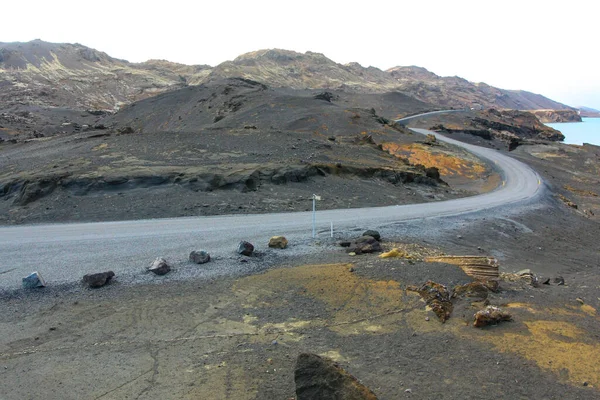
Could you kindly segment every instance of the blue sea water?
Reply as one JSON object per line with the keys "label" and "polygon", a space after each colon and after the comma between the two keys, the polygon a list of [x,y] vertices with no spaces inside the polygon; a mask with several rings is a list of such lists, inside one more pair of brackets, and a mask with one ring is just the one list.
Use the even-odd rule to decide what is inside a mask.
{"label": "blue sea water", "polygon": [[587,143],[600,146],[600,118],[583,118],[583,122],[567,123],[551,123],[545,124],[551,127],[562,132],[565,137],[564,143],[582,145],[580,144]]}

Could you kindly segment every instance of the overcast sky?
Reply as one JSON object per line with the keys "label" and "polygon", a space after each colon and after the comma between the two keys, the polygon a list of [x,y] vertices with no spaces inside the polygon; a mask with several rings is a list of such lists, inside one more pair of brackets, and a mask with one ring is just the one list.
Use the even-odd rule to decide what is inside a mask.
{"label": "overcast sky", "polygon": [[600,0],[545,1],[531,0],[476,1],[458,0],[365,1],[307,0],[296,2],[258,0],[254,1],[158,1],[106,0],[89,2],[62,0],[5,1],[0,7],[4,17],[0,24],[0,42],[25,41],[37,39],[53,42],[79,43],[106,52],[111,56],[135,62],[155,58],[190,64],[218,64],[246,52],[268,48],[280,48],[304,52],[308,50],[322,53],[338,63],[355,62],[384,69],[399,65],[418,65],[444,76],[458,75],[471,81],[483,82],[503,88],[529,90],[573,106],[584,105],[600,109],[600,65],[598,51],[600,33],[595,27],[599,18]]}

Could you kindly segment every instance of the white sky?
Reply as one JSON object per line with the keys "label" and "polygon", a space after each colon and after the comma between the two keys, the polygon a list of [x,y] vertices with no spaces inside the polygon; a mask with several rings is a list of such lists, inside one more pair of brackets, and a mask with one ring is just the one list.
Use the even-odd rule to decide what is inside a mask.
{"label": "white sky", "polygon": [[1,7],[0,42],[25,41],[37,39],[53,42],[79,43],[105,52],[114,57],[136,62],[155,58],[190,64],[217,64],[246,52],[267,48],[281,48],[303,52],[308,50],[322,53],[340,64],[354,61],[384,69],[399,65],[418,65],[444,76],[457,75],[476,82],[480,81],[503,88],[529,90],[574,106],[584,105],[600,109],[600,66],[598,50],[600,34],[596,27],[599,20],[600,0],[557,1],[519,0],[486,1],[454,0],[367,1],[307,0],[295,2],[259,0],[161,1],[103,0],[90,2],[62,0],[5,0]]}

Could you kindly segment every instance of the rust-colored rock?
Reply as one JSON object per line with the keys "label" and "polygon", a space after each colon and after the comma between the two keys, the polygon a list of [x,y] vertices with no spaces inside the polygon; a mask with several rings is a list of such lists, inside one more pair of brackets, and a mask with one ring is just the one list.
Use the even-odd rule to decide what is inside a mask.
{"label": "rust-colored rock", "polygon": [[270,238],[268,245],[271,248],[275,248],[284,249],[286,248],[288,244],[288,240],[283,236],[274,236]]}
{"label": "rust-colored rock", "polygon": [[450,293],[446,286],[430,281],[428,281],[419,288],[410,285],[406,290],[414,291],[420,294],[425,301],[427,305],[431,308],[438,318],[443,323],[449,318],[453,310],[453,305],[450,299]]}

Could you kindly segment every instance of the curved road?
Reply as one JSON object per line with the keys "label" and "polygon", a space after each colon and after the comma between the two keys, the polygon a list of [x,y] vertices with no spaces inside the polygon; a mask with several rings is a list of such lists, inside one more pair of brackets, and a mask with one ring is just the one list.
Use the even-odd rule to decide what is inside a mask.
{"label": "curved road", "polygon": [[[309,240],[312,230],[312,214],[308,212],[201,217],[111,222],[37,225],[0,227],[0,289],[13,289],[20,286],[21,278],[33,271],[39,271],[50,285],[76,282],[86,273],[111,269],[120,277],[129,276],[129,281],[150,281],[150,278],[135,278],[156,256],[163,256],[177,264],[181,276],[215,276],[244,269],[233,253],[237,244],[242,238],[258,244],[266,244],[270,236],[283,234],[293,243]],[[439,202],[397,206],[317,211],[317,228],[323,230],[321,235],[328,236],[331,221],[337,231],[359,227],[375,227],[379,225],[416,219],[448,216],[475,212],[530,200],[540,193],[541,179],[530,167],[497,151],[456,141],[423,129],[412,129],[421,134],[433,133],[441,140],[464,148],[474,154],[495,164],[503,176],[504,184],[492,192],[471,197]],[[185,264],[189,251],[205,247],[217,259],[230,261],[210,263],[204,270]],[[310,250],[291,247],[285,254],[301,254]]]}

